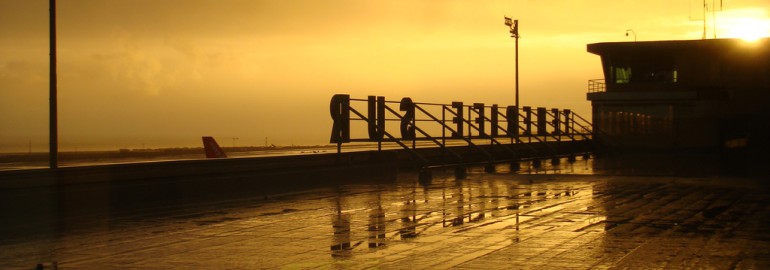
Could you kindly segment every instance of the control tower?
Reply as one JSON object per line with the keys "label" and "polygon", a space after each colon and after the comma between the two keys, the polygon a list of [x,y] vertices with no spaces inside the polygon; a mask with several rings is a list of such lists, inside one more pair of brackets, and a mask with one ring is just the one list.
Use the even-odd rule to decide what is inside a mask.
{"label": "control tower", "polygon": [[589,80],[587,98],[592,103],[594,130],[598,139],[610,137],[626,149],[641,149],[701,151],[722,155],[726,153],[740,152],[761,155],[769,149],[767,140],[770,129],[770,39],[766,38],[752,42],[736,39],[682,40],[638,42],[616,42],[587,44],[587,51],[601,57],[604,79]]}

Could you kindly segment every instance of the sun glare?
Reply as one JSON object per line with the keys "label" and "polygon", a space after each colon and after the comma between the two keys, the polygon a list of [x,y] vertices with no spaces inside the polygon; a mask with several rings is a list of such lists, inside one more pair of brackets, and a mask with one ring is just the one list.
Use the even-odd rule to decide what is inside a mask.
{"label": "sun glare", "polygon": [[742,13],[725,14],[725,16],[719,19],[718,26],[718,36],[721,38],[739,38],[748,41],[755,41],[761,38],[770,36],[770,18],[768,18],[766,12],[748,12]]}

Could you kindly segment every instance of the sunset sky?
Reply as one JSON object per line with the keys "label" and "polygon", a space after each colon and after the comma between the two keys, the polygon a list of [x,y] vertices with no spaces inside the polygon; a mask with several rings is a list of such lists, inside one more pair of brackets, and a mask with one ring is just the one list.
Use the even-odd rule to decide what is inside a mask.
{"label": "sunset sky", "polygon": [[[360,98],[376,94],[395,101],[407,96],[418,102],[448,103],[452,101],[495,103],[502,106],[514,104],[514,43],[503,22],[504,15],[520,20],[520,96],[522,105],[569,108],[588,118],[591,104],[585,99],[587,80],[602,77],[599,58],[586,52],[586,44],[600,42],[633,41],[635,35],[625,36],[626,29],[632,29],[639,41],[670,39],[701,39],[703,32],[702,0],[541,0],[471,1],[407,0],[403,1],[319,0],[63,0],[58,2],[59,133],[61,151],[131,148],[200,146],[200,136],[215,136],[223,146],[231,146],[233,137],[238,137],[237,145],[264,145],[265,138],[277,145],[328,143],[331,126],[329,99],[338,92]],[[31,140],[35,152],[48,150],[48,0],[0,0],[0,152],[26,151]],[[765,0],[722,0],[722,11],[716,14],[716,33],[719,38],[751,35],[770,36],[770,4]],[[708,38],[713,38],[713,23],[709,21]]]}

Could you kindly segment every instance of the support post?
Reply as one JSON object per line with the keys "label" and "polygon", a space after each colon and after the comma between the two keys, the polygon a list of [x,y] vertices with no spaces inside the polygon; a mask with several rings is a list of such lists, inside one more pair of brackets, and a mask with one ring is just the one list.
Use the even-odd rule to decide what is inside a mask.
{"label": "support post", "polygon": [[574,135],[574,128],[571,126],[573,125],[571,117],[572,117],[571,112],[572,111],[568,109],[564,109],[563,111],[564,117],[564,130],[567,135],[570,136]]}

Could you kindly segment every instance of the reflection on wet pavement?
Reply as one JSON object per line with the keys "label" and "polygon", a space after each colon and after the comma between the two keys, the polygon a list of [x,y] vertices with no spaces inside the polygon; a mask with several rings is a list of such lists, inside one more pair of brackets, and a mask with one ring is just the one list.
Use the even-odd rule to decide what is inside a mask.
{"label": "reflection on wet pavement", "polygon": [[744,180],[681,178],[648,178],[578,175],[516,175],[507,173],[485,174],[472,170],[466,180],[454,180],[451,173],[435,172],[433,181],[425,186],[418,184],[416,175],[403,173],[395,184],[355,184],[286,193],[246,200],[105,218],[86,228],[61,231],[53,235],[33,237],[23,241],[0,241],[0,268],[29,269],[40,263],[48,265],[56,261],[60,269],[121,268],[217,268],[398,268],[523,269],[683,268],[744,269],[770,268],[770,193],[760,185]]}

